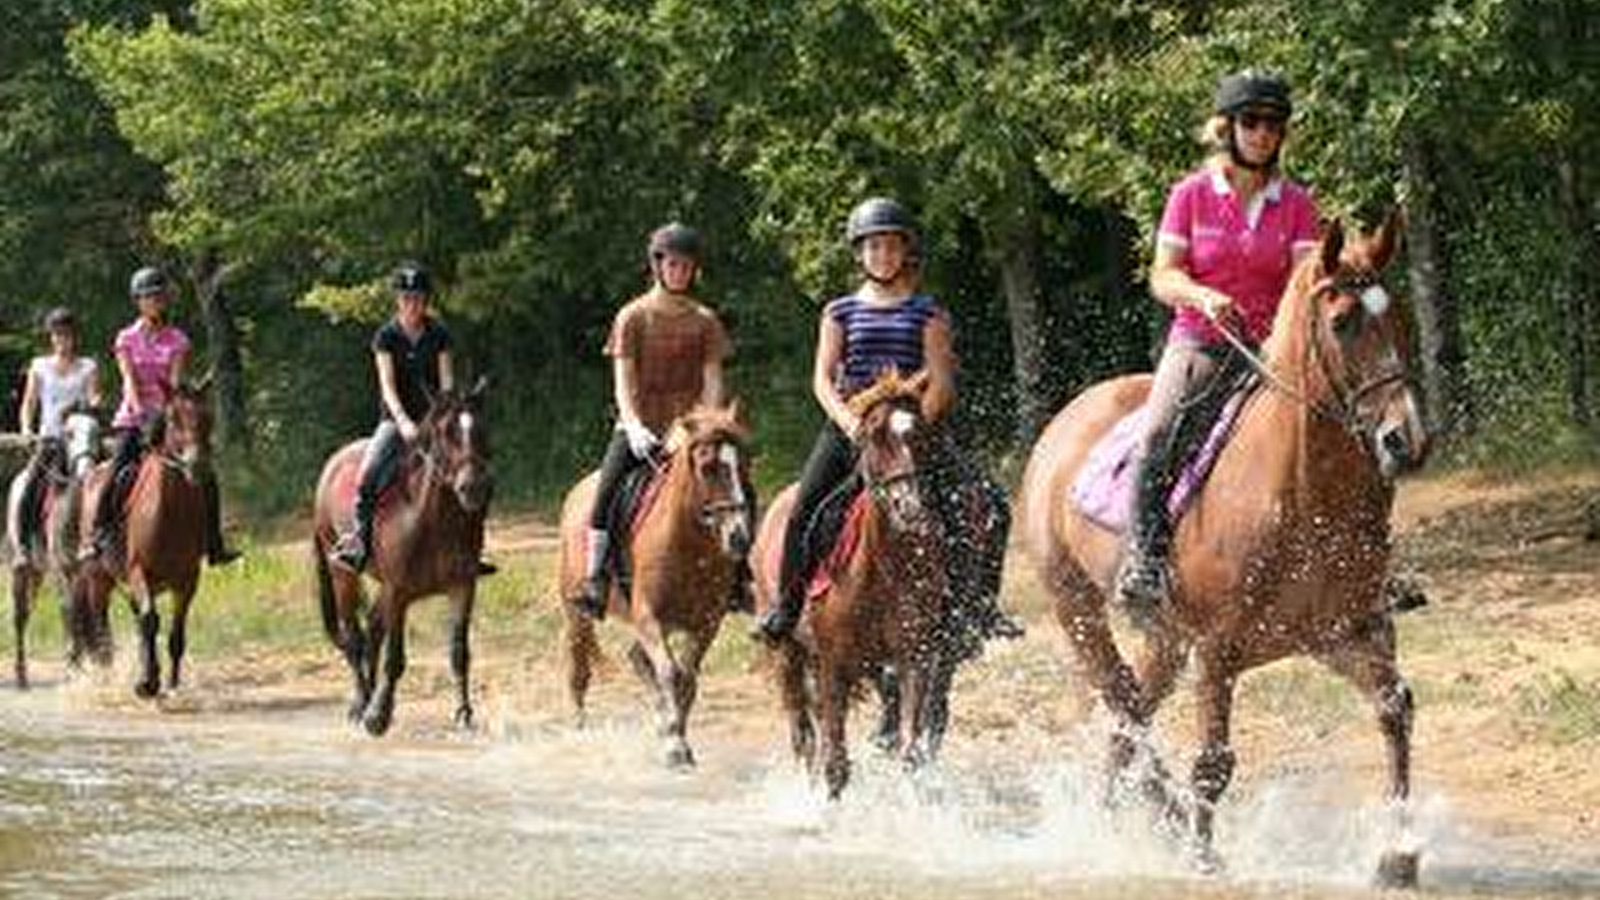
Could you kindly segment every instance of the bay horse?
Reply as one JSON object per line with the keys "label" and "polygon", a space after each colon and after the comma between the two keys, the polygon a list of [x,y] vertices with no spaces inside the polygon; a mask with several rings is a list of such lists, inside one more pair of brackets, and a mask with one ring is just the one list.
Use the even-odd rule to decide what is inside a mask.
{"label": "bay horse", "polygon": [[[80,565],[71,580],[69,605],[94,642],[109,634],[107,621],[110,595],[119,582],[125,586],[137,622],[140,642],[140,674],[133,689],[138,696],[151,699],[159,694],[162,686],[158,647],[161,621],[156,599],[165,592],[173,595],[172,618],[167,640],[169,663],[166,684],[170,691],[180,686],[182,664],[187,644],[187,619],[197,585],[205,547],[206,505],[201,473],[211,462],[212,414],[205,397],[205,378],[199,384],[178,384],[164,407],[157,441],[144,451],[125,501],[121,544]],[[101,491],[111,489],[111,464],[102,462],[89,473],[84,483],[83,510],[95,509]],[[93,515],[84,515],[79,523],[79,544],[93,541]]]}
{"label": "bay horse", "polygon": [[[1212,846],[1214,810],[1236,767],[1229,722],[1236,681],[1244,671],[1294,655],[1309,655],[1355,686],[1372,703],[1388,750],[1390,798],[1402,831],[1406,825],[1413,699],[1397,667],[1395,631],[1383,594],[1390,556],[1390,517],[1396,476],[1423,462],[1430,442],[1410,378],[1404,305],[1391,301],[1378,279],[1395,252],[1402,220],[1396,210],[1375,234],[1347,237],[1338,223],[1330,225],[1317,251],[1295,267],[1261,356],[1250,360],[1265,382],[1245,403],[1205,485],[1174,531],[1172,597],[1147,630],[1143,655],[1131,667],[1111,632],[1107,607],[1122,543],[1119,536],[1087,519],[1067,500],[1075,479],[1097,441],[1148,395],[1149,375],[1126,376],[1094,385],[1075,398],[1045,429],[1031,453],[1022,488],[1024,538],[1065,630],[1082,684],[1096,692],[1116,721],[1109,767],[1114,777],[1126,779],[1152,718],[1192,654],[1197,666],[1199,751],[1189,777],[1190,800],[1169,791],[1158,761],[1140,786],[1183,831],[1198,864],[1211,871],[1222,864]],[[1414,885],[1418,853],[1398,838],[1380,859],[1378,877],[1386,885]]]}
{"label": "bay horse", "polygon": [[373,550],[365,571],[378,583],[377,599],[367,607],[360,575],[329,563],[340,533],[350,527],[366,439],[354,440],[332,453],[321,471],[314,502],[312,554],[322,620],[327,637],[343,654],[353,677],[354,693],[348,716],[375,737],[384,734],[391,724],[397,686],[406,666],[405,633],[407,609],[414,600],[444,592],[450,601],[450,665],[458,697],[452,722],[465,730],[475,726],[470,693],[470,629],[487,515],[493,489],[487,428],[482,406],[486,383],[482,379],[468,393],[442,392],[434,397],[394,481],[384,489],[375,512]]}
{"label": "bay horse", "polygon": [[[919,409],[924,377],[903,378],[892,370],[847,402],[860,419],[857,468],[865,493],[857,533],[839,561],[818,564],[830,568],[827,587],[807,604],[793,635],[774,648],[779,695],[789,721],[792,750],[809,771],[818,771],[817,723],[821,726],[820,768],[830,799],[837,799],[848,782],[850,769],[845,731],[850,702],[862,679],[872,679],[886,701],[880,740],[912,769],[929,760],[935,749],[930,720],[938,714],[951,665],[940,630],[946,618],[948,589],[942,524],[923,487],[918,468],[925,425]],[[764,517],[756,542],[758,613],[779,602],[778,559],[797,490],[792,484],[780,493]]]}
{"label": "bay horse", "polygon": [[38,452],[60,459],[65,478],[53,463],[44,462],[45,470],[38,478],[39,532],[26,536],[22,526],[25,473],[19,473],[11,482],[6,510],[7,536],[6,545],[10,556],[15,648],[14,668],[17,688],[28,688],[25,634],[35,597],[48,574],[60,593],[65,635],[69,638],[68,664],[75,668],[91,649],[102,664],[109,663],[109,635],[94,635],[70,602],[69,584],[77,566],[77,529],[82,510],[82,481],[101,456],[101,425],[94,413],[84,408],[69,408],[63,417],[61,437],[38,439],[52,443]]}
{"label": "bay horse", "polygon": [[[634,639],[626,653],[636,674],[656,698],[661,736],[667,741],[665,762],[674,769],[694,766],[694,755],[686,736],[687,720],[697,696],[700,664],[719,632],[736,569],[750,549],[755,499],[745,494],[748,477],[747,432],[735,403],[722,407],[697,407],[676,420],[665,443],[668,454],[641,509],[621,540],[631,573],[631,593],[625,597],[616,577],[610,581],[608,609],[626,623]],[[585,712],[585,700],[598,650],[594,620],[576,607],[585,574],[585,546],[598,473],[590,473],[569,491],[562,506],[559,587],[565,619],[564,640],[569,693],[581,723]]]}

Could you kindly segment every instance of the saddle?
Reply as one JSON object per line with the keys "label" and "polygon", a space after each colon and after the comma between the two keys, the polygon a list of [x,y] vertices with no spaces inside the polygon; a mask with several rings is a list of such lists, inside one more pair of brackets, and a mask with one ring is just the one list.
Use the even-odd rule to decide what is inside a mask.
{"label": "saddle", "polygon": [[[1175,525],[1197,497],[1231,433],[1246,400],[1259,388],[1260,379],[1253,370],[1243,366],[1219,371],[1207,394],[1182,411],[1173,426],[1173,454],[1170,464],[1176,468],[1167,499],[1168,518]],[[1119,535],[1127,530],[1132,516],[1137,474],[1135,456],[1148,414],[1147,406],[1141,405],[1124,416],[1094,445],[1071,488],[1071,501],[1076,509],[1098,525]]]}

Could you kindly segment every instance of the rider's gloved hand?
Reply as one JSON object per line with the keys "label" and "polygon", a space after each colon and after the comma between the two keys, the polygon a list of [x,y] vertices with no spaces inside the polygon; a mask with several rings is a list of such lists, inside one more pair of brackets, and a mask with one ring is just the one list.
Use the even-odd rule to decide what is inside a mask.
{"label": "rider's gloved hand", "polygon": [[630,449],[634,456],[642,460],[649,459],[660,446],[660,440],[649,428],[637,420],[630,419],[621,422],[618,427],[625,433]]}
{"label": "rider's gloved hand", "polygon": [[1209,320],[1218,321],[1233,310],[1234,299],[1227,294],[1208,288],[1203,288],[1199,296],[1198,307]]}

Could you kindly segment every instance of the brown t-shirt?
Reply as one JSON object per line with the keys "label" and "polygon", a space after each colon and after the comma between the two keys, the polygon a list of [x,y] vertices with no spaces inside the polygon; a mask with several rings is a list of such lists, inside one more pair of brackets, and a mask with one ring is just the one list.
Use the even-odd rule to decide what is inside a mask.
{"label": "brown t-shirt", "polygon": [[694,300],[665,298],[648,294],[632,299],[616,314],[604,351],[613,358],[631,358],[635,364],[635,391],[633,403],[642,423],[659,435],[680,415],[692,408],[702,396],[705,363],[724,359],[731,350],[726,332],[714,313]]}

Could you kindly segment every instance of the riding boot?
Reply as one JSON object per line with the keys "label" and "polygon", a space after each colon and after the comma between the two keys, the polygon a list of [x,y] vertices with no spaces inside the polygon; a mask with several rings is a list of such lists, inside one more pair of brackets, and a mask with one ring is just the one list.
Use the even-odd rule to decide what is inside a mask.
{"label": "riding boot", "polygon": [[1116,583],[1116,596],[1137,627],[1146,627],[1169,598],[1171,585],[1168,558],[1171,540],[1171,527],[1166,508],[1169,479],[1163,476],[1167,462],[1154,446],[1142,463],[1136,479],[1134,511],[1123,561]]}
{"label": "riding boot", "polygon": [[206,533],[206,552],[209,565],[214,566],[227,565],[241,556],[240,552],[227,546],[222,531],[222,526],[220,489],[214,472],[208,470],[201,475],[201,483],[205,499]]}
{"label": "riding boot", "polygon": [[136,460],[130,464],[116,468],[111,479],[98,496],[94,514],[93,534],[90,543],[79,551],[79,561],[87,561],[109,553],[115,546],[120,515],[137,477],[139,467]]}
{"label": "riding boot", "polygon": [[753,573],[747,557],[740,557],[734,564],[732,576],[730,595],[728,599],[728,611],[734,613],[754,613],[755,605],[752,589]]}
{"label": "riding boot", "polygon": [[587,550],[585,577],[574,603],[578,610],[597,621],[605,619],[609,589],[609,580],[607,576],[607,565],[610,547],[610,533],[606,529],[590,528]]}
{"label": "riding boot", "polygon": [[354,507],[350,529],[341,536],[330,558],[333,563],[351,572],[359,574],[365,569],[372,552],[374,536],[374,518],[376,502],[376,479],[367,472],[363,472]]}

